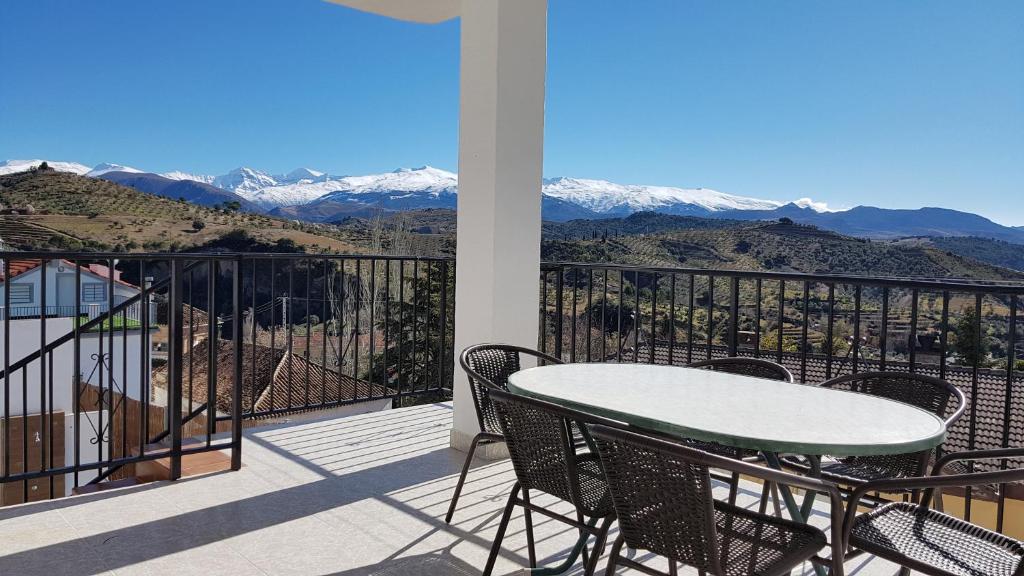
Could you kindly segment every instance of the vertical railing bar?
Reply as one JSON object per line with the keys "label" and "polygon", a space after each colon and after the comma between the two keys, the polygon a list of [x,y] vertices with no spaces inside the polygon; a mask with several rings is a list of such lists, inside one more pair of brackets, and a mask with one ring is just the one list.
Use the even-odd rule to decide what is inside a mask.
{"label": "vertical railing bar", "polygon": [[423,364],[424,374],[423,388],[420,390],[424,392],[430,389],[430,379],[431,369],[430,364],[431,342],[432,316],[432,309],[430,295],[433,289],[433,266],[432,262],[426,262],[427,272],[426,282],[427,290],[427,300],[425,310],[424,344],[423,348],[424,360]]}
{"label": "vertical railing bar", "polygon": [[738,355],[739,341],[740,285],[740,280],[738,276],[735,276],[730,279],[730,317],[729,356],[734,357]]}
{"label": "vertical railing bar", "polygon": [[854,300],[854,331],[853,354],[853,361],[852,372],[855,374],[859,372],[860,349],[861,337],[861,315],[862,293],[862,286],[858,283],[855,287]]}
{"label": "vertical railing bar", "polygon": [[400,407],[402,399],[402,388],[404,376],[404,366],[405,362],[404,351],[405,327],[406,313],[405,290],[405,278],[406,260],[402,258],[399,262],[399,312],[398,327],[399,333],[397,345],[398,358],[397,369],[396,391],[397,395],[394,401],[395,407]]}
{"label": "vertical railing bar", "polygon": [[357,387],[358,380],[359,358],[360,322],[362,303],[362,296],[363,288],[361,259],[357,258],[355,261],[355,270],[357,289],[356,293],[355,308],[354,331],[355,337],[353,357],[353,378],[354,384],[352,392],[352,401],[356,400],[358,393]]}
{"label": "vertical railing bar", "polygon": [[[256,390],[256,386],[258,381],[257,366],[257,308],[258,300],[257,263],[258,259],[254,257],[252,261],[251,287],[252,285],[251,328],[250,360],[251,368],[250,372],[251,380],[249,385],[250,393],[250,414],[255,414],[257,397]],[[269,304],[272,315],[274,306],[273,299],[273,295],[271,292]],[[240,385],[244,395],[245,384],[243,380]],[[240,279],[244,284],[244,277]],[[241,259],[238,264],[241,265]],[[272,322],[270,327],[273,328]]]}
{"label": "vertical railing bar", "polygon": [[329,261],[327,257],[322,258],[322,275],[321,298],[320,316],[321,326],[321,368],[320,372],[321,376],[321,406],[326,405],[326,390],[327,386],[326,373],[328,368],[327,359],[328,335],[327,280],[329,265]]}
{"label": "vertical railing bar", "polygon": [[687,364],[693,363],[693,341],[694,323],[695,291],[695,275],[690,273],[688,279],[688,310],[687,314],[688,318],[687,327]]}
{"label": "vertical railing bar", "polygon": [[592,267],[588,267],[587,302],[587,324],[586,347],[586,360],[588,363],[592,361],[592,330],[593,308],[593,285],[594,275]]}
{"label": "vertical railing bar", "polygon": [[651,293],[651,326],[649,350],[649,363],[653,364],[655,361],[655,349],[657,345],[656,331],[657,307],[657,298],[659,275],[657,272],[653,272],[653,277]]}
{"label": "vertical railing bar", "polygon": [[606,313],[608,305],[608,269],[607,267],[603,269],[602,303],[601,312],[601,361],[603,362],[607,360],[607,343],[606,330],[607,326],[606,319]]}
{"label": "vertical railing bar", "polygon": [[540,329],[539,332],[539,350],[543,353],[547,353],[547,319],[548,297],[548,271],[542,268],[540,273],[541,277],[541,304],[539,322]]}
{"label": "vertical railing bar", "polygon": [[915,287],[912,291],[911,318],[910,338],[908,343],[909,349],[909,368],[911,373],[917,373],[916,355],[918,336],[919,291]]}
{"label": "vertical railing bar", "polygon": [[[276,265],[277,259],[270,259],[271,284],[270,303],[270,338],[271,356],[269,380],[268,384],[269,410],[274,410],[275,406],[275,373],[277,365],[276,336],[277,330],[276,319],[277,307],[276,284]],[[255,413],[256,394],[255,391],[255,380],[253,383],[253,404]],[[254,278],[254,291],[255,289],[255,276]]]}
{"label": "vertical railing bar", "polygon": [[419,366],[418,360],[418,356],[420,348],[418,337],[419,313],[420,292],[419,271],[419,259],[413,261],[413,314],[412,337],[411,343],[413,348],[411,356],[412,364],[412,374],[411,379],[410,392],[415,392],[415,384]]}
{"label": "vertical railing bar", "polygon": [[706,312],[707,316],[706,329],[706,359],[710,361],[713,357],[713,335],[715,323],[714,320],[714,299],[715,277],[709,273],[708,277],[707,300],[707,308]]}
{"label": "vertical railing bar", "polygon": [[617,362],[621,363],[622,361],[623,340],[622,336],[623,320],[623,316],[624,294],[623,290],[624,286],[624,274],[622,269],[619,269],[618,296],[617,333]]}
{"label": "vertical railing bar", "polygon": [[440,263],[441,268],[440,291],[439,332],[439,342],[438,391],[442,390],[446,382],[447,350],[447,340],[448,336],[447,325],[448,295],[448,261],[443,259]]}
{"label": "vertical railing bar", "polygon": [[[345,281],[345,259],[341,258],[338,262],[339,274],[339,288],[336,327],[338,334],[337,363],[339,383],[343,380],[344,373],[345,353],[344,343],[345,327],[345,304],[347,295]],[[338,401],[339,406],[343,401],[341,390],[339,386]]]}
{"label": "vertical railing bar", "polygon": [[809,305],[810,281],[804,281],[803,285],[802,308],[803,318],[801,332],[801,382],[807,382],[808,334],[810,318],[809,313]]}
{"label": "vertical railing bar", "polygon": [[[39,468],[40,472],[44,471],[47,460],[48,435],[52,430],[52,422],[48,421],[46,410],[47,405],[46,392],[46,359],[41,355],[39,359],[39,386],[40,402],[39,406],[40,418],[40,432],[41,436],[39,444],[40,457]],[[40,268],[40,333],[39,348],[40,352],[46,349],[47,323],[46,315],[47,301],[47,281],[49,261],[43,258]],[[29,419],[29,414],[26,410],[23,414],[27,434],[27,426]],[[27,450],[23,452],[26,472],[29,454]],[[27,491],[25,501],[28,502]],[[49,417],[52,419],[52,412]]]}
{"label": "vertical railing bar", "polygon": [[[1009,295],[1010,303],[1007,338],[1007,354],[1006,385],[1004,401],[1004,410],[1002,428],[1002,447],[1007,449],[1010,445],[1010,430],[1012,422],[1013,390],[1013,384],[1015,376],[1017,327],[1016,322],[1018,299],[1016,295]],[[997,522],[996,531],[1002,533],[1003,529],[1006,500],[1006,484],[1000,484],[997,506]],[[1002,459],[1000,468],[1006,470],[1008,463],[1008,459]]]}
{"label": "vertical railing bar", "polygon": [[[49,402],[48,411],[50,420],[48,434],[49,441],[48,452],[49,458],[48,469],[54,469],[54,434],[52,433],[53,425],[54,402],[53,399],[54,374],[53,363],[53,351],[51,350],[47,355],[49,363],[48,378],[48,396]],[[48,480],[49,492],[49,499],[55,499],[55,479],[52,475]],[[63,427],[63,421],[59,424]]]}
{"label": "vertical railing bar", "polygon": [[306,330],[305,338],[306,342],[304,356],[305,363],[304,386],[304,397],[303,401],[304,407],[309,407],[309,397],[311,382],[310,383],[312,355],[311,344],[312,342],[311,337],[312,325],[310,316],[312,281],[312,271],[313,261],[309,259],[304,260],[306,269],[306,276],[304,306]]}
{"label": "vertical railing bar", "polygon": [[178,480],[181,474],[182,420],[182,372],[184,337],[182,322],[183,286],[182,260],[176,258],[171,260],[171,282],[169,304],[169,322],[168,393],[168,403],[169,431],[171,439],[170,470],[170,480]]}
{"label": "vertical railing bar", "polygon": [[[4,400],[3,453],[4,462],[3,477],[11,476],[10,463],[10,425],[10,324],[10,290],[5,287],[3,295],[4,307],[3,320],[4,342],[4,353],[3,357],[4,371]],[[10,261],[6,256],[3,260],[4,280],[9,283],[11,278],[10,269]],[[78,343],[77,332],[77,322],[75,322],[75,342]],[[75,484],[77,488],[77,460],[76,462]],[[77,431],[77,412],[76,414],[76,433]],[[78,445],[76,442],[76,460]]]}
{"label": "vertical railing bar", "polygon": [[[216,330],[217,317],[216,304],[216,279],[218,271],[218,262],[216,258],[211,258],[207,264],[208,273],[207,294],[208,319],[207,326],[207,347],[208,355],[206,411],[207,415],[207,434],[206,443],[207,447],[211,446],[213,436],[216,432],[217,408],[217,365],[219,354],[218,340]],[[240,319],[235,317],[233,322],[237,325]]]}
{"label": "vertical railing bar", "polygon": [[[978,389],[982,347],[982,337],[981,333],[982,327],[982,305],[983,297],[981,293],[975,293],[974,343],[975,356],[971,376],[971,394],[968,407],[969,413],[969,435],[968,450],[976,450],[977,418]],[[971,508],[973,491],[971,487],[967,487],[965,493],[965,519],[970,523],[971,515]],[[967,461],[968,472],[974,472],[974,461]]]}
{"label": "vertical railing bar", "polygon": [[882,287],[882,303],[880,340],[879,344],[880,348],[880,370],[885,371],[887,366],[887,360],[888,326],[890,307],[890,303],[889,298],[890,294],[890,290],[888,286]]}
{"label": "vertical railing bar", "polygon": [[755,307],[755,318],[754,325],[755,337],[754,358],[760,358],[761,352],[761,327],[763,290],[761,277],[757,277],[755,281],[755,296],[756,300]]}
{"label": "vertical railing bar", "polygon": [[[29,425],[27,425],[29,421],[27,404],[28,390],[27,375],[28,377],[28,366],[21,370],[22,376],[22,412],[24,421],[23,428],[23,444],[22,449],[23,459],[21,468],[23,474],[28,472],[29,453],[28,444]],[[23,502],[29,502],[29,482],[27,479],[22,482],[23,490]]]}
{"label": "vertical railing bar", "polygon": [[783,364],[783,345],[784,333],[785,311],[785,304],[786,284],[785,280],[780,280],[778,300],[778,316],[777,337],[776,350],[777,362]]}
{"label": "vertical railing bar", "polygon": [[[232,288],[233,295],[232,304],[233,373],[234,384],[232,398],[231,421],[232,436],[231,449],[231,469],[236,471],[241,468],[243,397],[242,399],[243,375],[243,364],[242,351],[243,345],[242,302],[244,297],[243,286],[243,256],[239,255],[235,257],[233,269]],[[256,279],[254,275],[253,281],[254,299],[256,288]],[[252,320],[255,327],[255,306]]]}
{"label": "vertical railing bar", "polygon": [[[81,437],[81,392],[82,388],[80,359],[81,351],[80,333],[81,315],[81,268],[77,259],[73,262],[75,273],[75,319],[72,324],[73,336],[73,380],[75,389],[74,402],[74,415],[73,446],[75,470],[73,474],[73,482],[74,488],[79,488],[79,467],[81,463],[81,450],[79,438]],[[5,364],[9,354],[9,348],[5,353]],[[9,278],[9,273],[5,269],[5,278]],[[9,333],[5,338],[5,346],[9,339]],[[5,333],[7,325],[5,313]],[[9,402],[5,400],[5,409]],[[4,454],[8,453],[6,445]],[[8,295],[5,290],[5,300]]]}
{"label": "vertical railing bar", "polygon": [[[104,357],[104,324],[101,318],[98,328],[97,347],[98,351],[97,360],[97,379],[98,385],[97,408],[97,428],[96,432],[97,458],[97,462],[103,462],[103,432],[104,428],[103,407],[103,402],[105,397],[104,390],[104,374],[105,370]],[[96,473],[101,475],[104,469],[98,468]]]}
{"label": "vertical railing bar", "polygon": [[576,363],[577,347],[577,333],[578,313],[577,315],[578,297],[579,267],[572,267],[573,276],[572,285],[572,302],[570,336],[570,362]]}
{"label": "vertical railing bar", "polygon": [[640,337],[639,333],[640,329],[640,307],[639,270],[634,272],[634,299],[633,330],[634,341],[633,350],[633,362],[638,364],[640,351]]}
{"label": "vertical railing bar", "polygon": [[945,380],[947,369],[948,342],[949,322],[950,291],[943,291],[942,296],[941,328],[940,339],[941,356],[940,357],[940,378]]}
{"label": "vertical railing bar", "polygon": [[[182,353],[188,355],[188,412],[191,413],[194,409],[193,403],[194,365],[194,361],[193,346],[195,342],[194,331],[195,333],[195,321],[194,278],[194,269],[189,269],[187,277],[188,286],[187,291],[187,297],[189,309],[188,340],[188,346]],[[207,312],[207,323],[211,322],[209,312]]]}
{"label": "vertical railing bar", "polygon": [[294,301],[295,297],[294,280],[294,270],[297,259],[289,258],[287,262],[288,266],[288,285],[284,308],[282,314],[285,325],[287,339],[286,344],[288,362],[287,367],[286,406],[291,409],[294,405],[293,391],[294,385],[294,340],[293,327],[295,323],[294,314],[295,310]]}
{"label": "vertical railing bar", "polygon": [[[384,333],[382,357],[383,368],[382,371],[382,386],[385,394],[389,383],[388,376],[389,365],[388,362],[388,352],[390,341],[390,324],[391,318],[390,311],[391,291],[390,293],[391,260],[384,260],[385,271],[384,272],[384,280],[385,284],[384,291],[384,318],[383,327]],[[369,393],[372,397],[372,388]]]}
{"label": "vertical railing bar", "polygon": [[556,335],[554,343],[554,356],[562,361],[563,341],[564,283],[564,268],[560,266],[557,269],[557,275],[555,285],[555,329]]}
{"label": "vertical railing bar", "polygon": [[828,288],[828,311],[827,322],[826,345],[826,381],[832,378],[834,356],[836,351],[834,341],[835,300],[835,283],[829,283]]}
{"label": "vertical railing bar", "polygon": [[128,308],[121,311],[122,359],[122,366],[121,401],[120,403],[122,415],[122,450],[121,457],[126,458],[128,454],[128,436],[127,432],[128,424],[128,401],[129,403],[127,370],[128,360]]}
{"label": "vertical railing bar", "polygon": [[149,314],[149,284],[146,277],[145,259],[140,259],[138,264],[139,268],[139,277],[142,288],[139,313],[140,321],[140,340],[141,346],[140,355],[139,394],[140,417],[139,422],[139,448],[138,453],[140,457],[145,456],[145,447],[148,442],[148,429],[149,397],[150,393],[149,384],[150,377],[149,370],[149,325],[150,321]]}
{"label": "vertical railing bar", "polygon": [[673,271],[670,276],[670,308],[669,312],[670,316],[669,343],[669,365],[675,365],[675,358],[676,308],[677,301],[676,286],[676,275]]}

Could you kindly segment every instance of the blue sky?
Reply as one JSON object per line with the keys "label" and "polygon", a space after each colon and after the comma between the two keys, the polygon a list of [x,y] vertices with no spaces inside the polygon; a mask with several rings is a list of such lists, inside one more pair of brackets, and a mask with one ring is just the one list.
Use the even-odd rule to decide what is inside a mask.
{"label": "blue sky", "polygon": [[[941,206],[977,212],[1006,224],[1024,226],[1024,1],[887,1],[550,0],[545,174],[608,179],[617,182],[708,187],[730,193],[783,200],[810,197],[837,207],[865,204],[889,207]],[[360,174],[426,164],[457,169],[458,22],[426,26],[391,21],[314,0],[180,0],[176,2],[5,0],[0,6],[0,159],[39,157],[87,163],[116,162],[154,171],[181,170],[217,174],[243,164],[279,173],[304,165],[339,174]]]}

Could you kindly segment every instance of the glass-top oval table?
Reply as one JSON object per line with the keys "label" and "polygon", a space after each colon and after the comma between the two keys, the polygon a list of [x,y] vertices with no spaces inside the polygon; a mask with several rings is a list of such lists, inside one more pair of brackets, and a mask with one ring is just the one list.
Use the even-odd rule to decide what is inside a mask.
{"label": "glass-top oval table", "polygon": [[[591,364],[552,365],[527,369],[511,375],[508,383],[510,391],[570,408],[667,434],[760,451],[772,467],[779,467],[778,453],[793,453],[808,456],[815,465],[821,456],[866,456],[910,453],[928,450],[944,442],[946,424],[937,416],[911,405],[869,395],[699,369],[671,366],[636,364]],[[791,517],[808,520],[815,494],[806,494],[804,502],[798,505],[789,490],[782,488],[783,499]]]}

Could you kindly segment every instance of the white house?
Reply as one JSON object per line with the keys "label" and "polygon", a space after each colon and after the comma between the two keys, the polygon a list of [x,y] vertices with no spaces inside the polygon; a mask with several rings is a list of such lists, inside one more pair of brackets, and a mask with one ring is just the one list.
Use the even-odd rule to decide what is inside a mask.
{"label": "white house", "polygon": [[[74,317],[78,300],[81,314],[94,318],[108,309],[110,302],[110,286],[113,285],[113,302],[115,306],[140,293],[140,288],[122,280],[120,271],[98,264],[78,267],[80,271],[80,285],[76,291],[76,265],[66,260],[49,260],[45,268],[45,287],[42,262],[38,260],[10,260],[10,279],[4,277],[4,270],[0,269],[0,318],[7,316],[9,311],[4,308],[6,290],[10,290],[9,313],[11,318],[39,317],[45,308],[45,317]],[[138,319],[138,307],[133,305],[128,311],[129,318]]]}

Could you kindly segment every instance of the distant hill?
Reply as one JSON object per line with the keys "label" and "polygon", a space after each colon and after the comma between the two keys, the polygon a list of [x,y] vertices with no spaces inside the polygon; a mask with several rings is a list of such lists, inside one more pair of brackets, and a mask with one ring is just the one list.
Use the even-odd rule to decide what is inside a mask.
{"label": "distant hill", "polygon": [[134,188],[143,192],[173,199],[183,198],[189,202],[205,206],[221,205],[232,202],[238,202],[241,210],[252,212],[263,212],[258,206],[239,195],[212,185],[191,180],[174,180],[157,174],[120,171],[109,171],[98,175],[103,179]]}
{"label": "distant hill", "polygon": [[784,217],[799,223],[809,224],[853,236],[883,239],[893,239],[912,236],[972,236],[996,239],[1024,244],[1024,229],[1003,226],[979,215],[944,208],[890,209],[861,206],[840,212],[818,212],[808,208],[803,208],[792,203],[772,210],[751,210],[720,212],[713,216],[744,220],[777,220]]}
{"label": "distant hill", "polygon": [[996,280],[1024,280],[1024,274],[981,262],[924,244],[901,244],[856,238],[807,226],[777,223],[745,223],[719,228],[708,227],[657,233],[581,240],[546,239],[542,245],[542,258],[547,261],[603,262],[649,266],[801,272],[824,274],[846,274],[894,277],[961,278]]}
{"label": "distant hill", "polygon": [[147,193],[106,180],[53,170],[34,170],[0,176],[0,204],[9,207],[25,209],[30,215],[0,216],[0,229],[13,238],[24,238],[22,249],[92,249],[122,251],[151,251],[182,250],[207,244],[224,235],[240,229],[249,231],[259,241],[274,243],[285,240],[312,251],[360,252],[361,248],[340,234],[331,235],[328,229],[319,230],[313,225],[303,226],[257,214],[220,211],[185,201],[173,200]]}
{"label": "distant hill", "polygon": [[1014,270],[1024,272],[1024,246],[1004,241],[975,237],[931,237],[929,238],[909,238],[896,241],[896,243],[907,245],[917,244],[932,247],[979,261]]}

